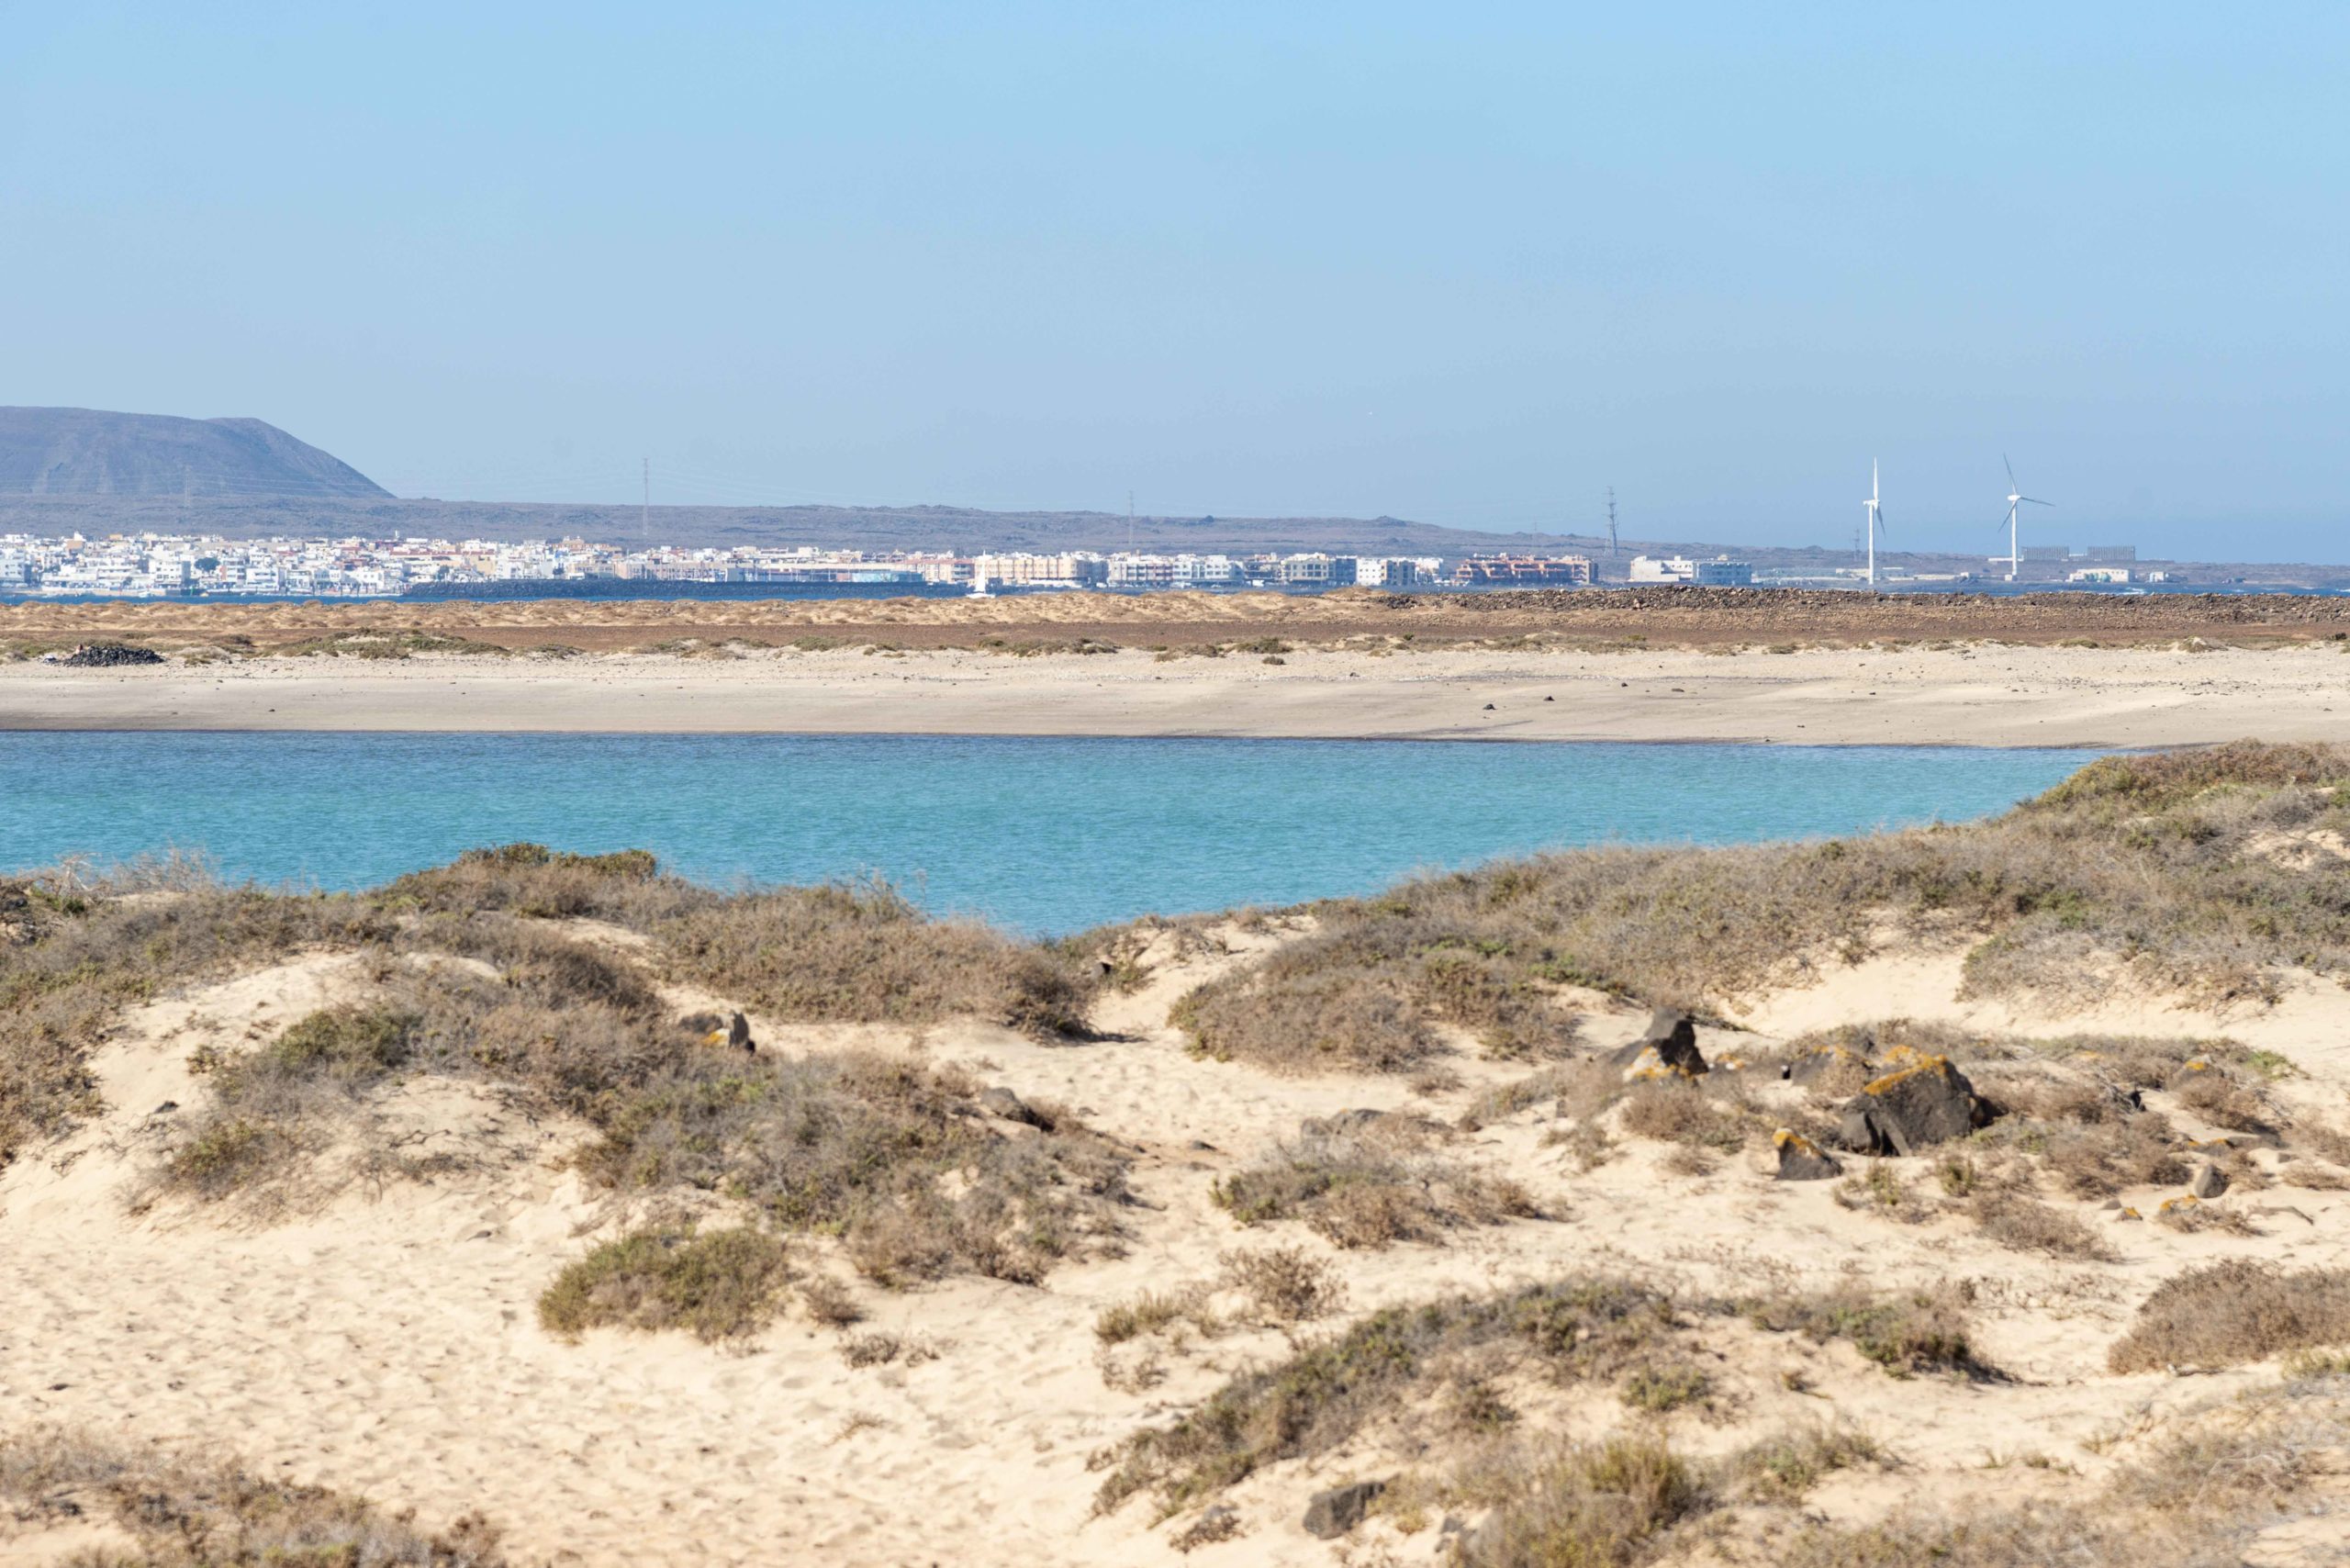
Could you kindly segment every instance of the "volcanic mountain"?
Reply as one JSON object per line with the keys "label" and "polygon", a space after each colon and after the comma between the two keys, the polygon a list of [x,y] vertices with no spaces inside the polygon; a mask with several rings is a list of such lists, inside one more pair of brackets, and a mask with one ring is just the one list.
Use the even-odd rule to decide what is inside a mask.
{"label": "volcanic mountain", "polygon": [[0,407],[0,494],[64,497],[122,496],[345,498],[387,498],[388,492],[338,459],[260,420],[245,418],[195,419],[64,408]]}

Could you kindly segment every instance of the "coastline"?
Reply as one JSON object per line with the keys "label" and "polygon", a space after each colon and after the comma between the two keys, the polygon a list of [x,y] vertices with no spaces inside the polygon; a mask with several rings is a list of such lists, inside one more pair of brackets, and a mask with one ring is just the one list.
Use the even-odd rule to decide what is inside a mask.
{"label": "coastline", "polygon": [[28,661],[0,666],[0,731],[142,730],[1063,735],[2095,747],[2112,749],[2204,745],[2256,734],[2272,741],[2330,741],[2350,732],[2350,659],[2324,644],[2260,649],[2091,648],[1998,645],[1714,650],[1447,647],[1424,652],[1297,648],[1277,656],[1161,657],[1144,651],[1023,655],[969,650],[754,650],[733,657],[621,653],[558,658],[424,655],[400,659],[269,657],[132,668],[71,669]]}

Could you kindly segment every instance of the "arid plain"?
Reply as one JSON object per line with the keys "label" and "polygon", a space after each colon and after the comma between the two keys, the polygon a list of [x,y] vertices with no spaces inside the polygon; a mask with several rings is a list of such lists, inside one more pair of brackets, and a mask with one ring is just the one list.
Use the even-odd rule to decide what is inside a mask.
{"label": "arid plain", "polygon": [[[2294,596],[1887,596],[1679,589],[1633,593],[1452,596],[1024,596],[1005,599],[505,605],[26,606],[0,609],[0,644],[20,655],[0,666],[0,726],[18,728],[332,729],[1173,734],[2133,746],[2204,744],[2248,734],[2277,740],[2329,739],[2350,716],[2350,601]],[[24,656],[108,639],[155,648],[170,662],[148,668],[70,670]]]}

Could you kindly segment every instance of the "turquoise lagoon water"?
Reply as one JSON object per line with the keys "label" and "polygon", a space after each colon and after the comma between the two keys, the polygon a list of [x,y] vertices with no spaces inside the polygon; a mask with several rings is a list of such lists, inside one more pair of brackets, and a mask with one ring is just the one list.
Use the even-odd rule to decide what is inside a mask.
{"label": "turquoise lagoon water", "polygon": [[978,914],[1028,932],[1058,933],[1136,915],[1368,892],[1418,869],[1465,866],[1505,854],[1597,843],[1720,843],[1825,835],[1992,813],[2050,785],[2097,755],[2068,750],[1004,737],[584,735],[0,733],[0,868],[27,868],[81,853],[106,862],[173,848],[204,851],[228,877],[337,889],[369,885],[483,845],[529,838],[576,852],[646,846],[672,868],[703,880],[802,882],[880,872],[934,912]]}

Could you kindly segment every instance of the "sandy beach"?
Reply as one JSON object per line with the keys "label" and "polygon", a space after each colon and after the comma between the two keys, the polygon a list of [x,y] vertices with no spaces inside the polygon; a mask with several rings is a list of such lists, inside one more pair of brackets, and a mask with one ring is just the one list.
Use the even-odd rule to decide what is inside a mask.
{"label": "sandy beach", "polygon": [[2336,739],[2350,726],[2350,662],[2332,642],[2254,648],[2020,646],[2007,644],[1733,651],[1442,648],[1422,653],[1292,647],[1288,653],[1165,657],[1142,650],[1023,656],[979,650],[753,650],[720,657],[617,653],[554,658],[424,655],[400,659],[266,656],[208,664],[77,670],[30,661],[0,665],[0,729],[307,730],[1071,734],[2103,746],[2195,745],[2253,734],[2277,741]]}

